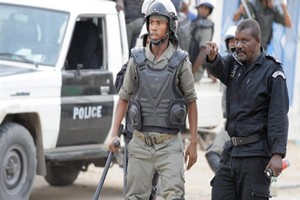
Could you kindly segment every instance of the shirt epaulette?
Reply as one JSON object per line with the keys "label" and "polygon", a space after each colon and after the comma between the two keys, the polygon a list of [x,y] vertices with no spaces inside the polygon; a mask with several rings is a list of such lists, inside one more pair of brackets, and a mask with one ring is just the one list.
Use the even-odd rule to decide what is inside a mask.
{"label": "shirt epaulette", "polygon": [[272,60],[277,63],[281,65],[282,63],[277,59],[270,55],[266,54],[265,58],[266,57],[268,59]]}

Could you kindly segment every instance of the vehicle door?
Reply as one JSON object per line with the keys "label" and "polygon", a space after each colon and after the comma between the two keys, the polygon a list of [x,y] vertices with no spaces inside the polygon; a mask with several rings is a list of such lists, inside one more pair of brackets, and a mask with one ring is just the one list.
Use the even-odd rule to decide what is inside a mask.
{"label": "vehicle door", "polygon": [[103,143],[110,129],[112,121],[114,103],[113,98],[114,91],[113,74],[105,65],[105,57],[104,46],[105,40],[104,27],[104,18],[98,17],[78,18],[75,26],[73,35],[66,60],[65,69],[62,73],[62,84],[61,97],[62,95],[60,129],[58,139],[57,146],[66,146],[84,144],[90,144]]}

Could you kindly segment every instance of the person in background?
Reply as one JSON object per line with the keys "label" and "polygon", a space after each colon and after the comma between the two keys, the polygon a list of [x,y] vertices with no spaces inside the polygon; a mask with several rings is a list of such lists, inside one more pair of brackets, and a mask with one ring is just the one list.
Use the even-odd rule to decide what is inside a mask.
{"label": "person in background", "polygon": [[117,0],[116,3],[116,7],[117,11],[123,10],[125,15],[126,26],[127,32],[127,37],[129,49],[129,53],[134,46],[135,48],[137,37],[138,39],[139,34],[144,22],[144,18],[142,13],[141,11],[143,3],[143,0]]}
{"label": "person in background", "polygon": [[[195,82],[199,82],[202,78],[204,73],[204,67],[202,66],[205,60],[205,42],[210,41],[212,40],[214,32],[214,23],[209,17],[212,13],[214,8],[214,4],[212,0],[196,0],[196,8],[198,13],[197,18],[192,22],[191,29],[191,41],[189,51],[190,60],[192,63],[192,71],[194,75],[194,78]],[[210,76],[213,82],[216,82],[216,79]]]}
{"label": "person in background", "polygon": [[262,32],[261,45],[266,51],[269,45],[272,38],[273,28],[273,22],[277,23],[289,28],[292,27],[292,22],[286,6],[286,0],[280,0],[280,4],[282,11],[282,13],[276,4],[275,5],[273,0],[252,0],[246,2],[247,7],[246,9],[242,3],[233,16],[233,21],[238,22],[242,18],[252,18],[256,20],[259,24]]}
{"label": "person in background", "polygon": [[207,42],[206,47],[206,60],[205,65],[207,69],[227,87],[226,97],[227,111],[227,116],[226,129],[230,137],[229,141],[225,143],[219,167],[211,183],[212,189],[212,200],[237,200],[254,199],[269,200],[269,195],[270,179],[263,173],[267,169],[272,170],[273,176],[278,177],[282,170],[282,161],[286,154],[288,130],[288,116],[289,104],[288,93],[285,75],[281,64],[278,60],[267,54],[265,50],[261,47],[261,30],[258,22],[252,19],[245,19],[238,24],[235,36],[235,52],[224,57],[220,56],[216,43],[212,42]]}
{"label": "person in background", "polygon": [[186,15],[182,12],[181,11],[183,5],[183,1],[181,0],[171,0],[174,5],[177,12],[178,20],[177,33],[179,48],[180,48],[186,51],[189,51],[190,44],[191,38],[191,22]]}
{"label": "person in background", "polygon": [[195,14],[190,10],[191,0],[180,0],[182,1],[181,12],[182,12],[187,16],[190,21],[194,21],[197,17],[197,15]]}
{"label": "person in background", "polygon": [[[212,144],[207,150],[205,155],[208,163],[211,169],[216,173],[217,170],[219,166],[220,160],[221,155],[223,151],[223,147],[226,141],[230,139],[224,127],[217,135]],[[228,54],[233,53],[234,50],[235,52],[235,36],[236,26],[230,26],[227,30],[224,37],[224,41],[226,46],[226,50]],[[222,106],[223,116],[226,120],[227,115],[226,108],[226,87],[227,86],[223,85],[222,92]]]}
{"label": "person in background", "polygon": [[[175,8],[171,1],[161,0],[157,0],[150,4],[145,16],[146,26],[149,33],[150,43],[146,48],[133,48],[128,63],[123,85],[120,90],[113,123],[112,128],[112,136],[109,147],[112,152],[117,152],[120,147],[114,147],[113,142],[121,140],[118,136],[118,129],[127,111],[130,121],[130,123],[133,127],[133,136],[128,145],[128,170],[127,185],[125,195],[125,199],[149,199],[152,187],[152,181],[154,173],[158,172],[161,182],[161,194],[164,199],[179,200],[183,200],[185,195],[184,182],[184,163],[187,162],[187,171],[197,162],[197,107],[196,100],[197,98],[194,87],[193,75],[191,71],[191,64],[188,59],[188,54],[177,47],[178,43],[176,35],[176,24],[177,16]],[[179,131],[185,126],[186,115],[188,115],[191,135],[190,143],[184,152],[183,142]]]}

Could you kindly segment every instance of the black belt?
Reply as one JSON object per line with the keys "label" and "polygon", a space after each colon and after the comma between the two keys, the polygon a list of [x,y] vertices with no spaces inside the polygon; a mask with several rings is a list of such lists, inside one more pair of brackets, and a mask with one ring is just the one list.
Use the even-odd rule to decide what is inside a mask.
{"label": "black belt", "polygon": [[239,146],[252,143],[260,141],[263,137],[262,138],[262,134],[255,134],[250,136],[244,137],[231,137],[230,139],[234,147],[235,146]]}

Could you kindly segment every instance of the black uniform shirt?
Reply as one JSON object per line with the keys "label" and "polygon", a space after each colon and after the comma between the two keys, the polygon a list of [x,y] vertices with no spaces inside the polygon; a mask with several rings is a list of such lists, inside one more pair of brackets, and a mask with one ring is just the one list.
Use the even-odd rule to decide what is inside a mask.
{"label": "black uniform shirt", "polygon": [[270,156],[276,152],[285,156],[286,152],[288,125],[288,117],[287,115],[289,107],[288,93],[286,83],[286,79],[281,64],[272,57],[268,55],[262,50],[261,55],[251,65],[246,66],[239,62],[234,53],[222,58],[218,53],[217,59],[212,63],[205,62],[205,67],[216,77],[220,79],[227,87],[227,128],[228,134],[232,137],[244,137],[256,134],[262,134],[265,138],[258,142],[241,146],[233,147],[231,155],[239,157],[248,156]]}

